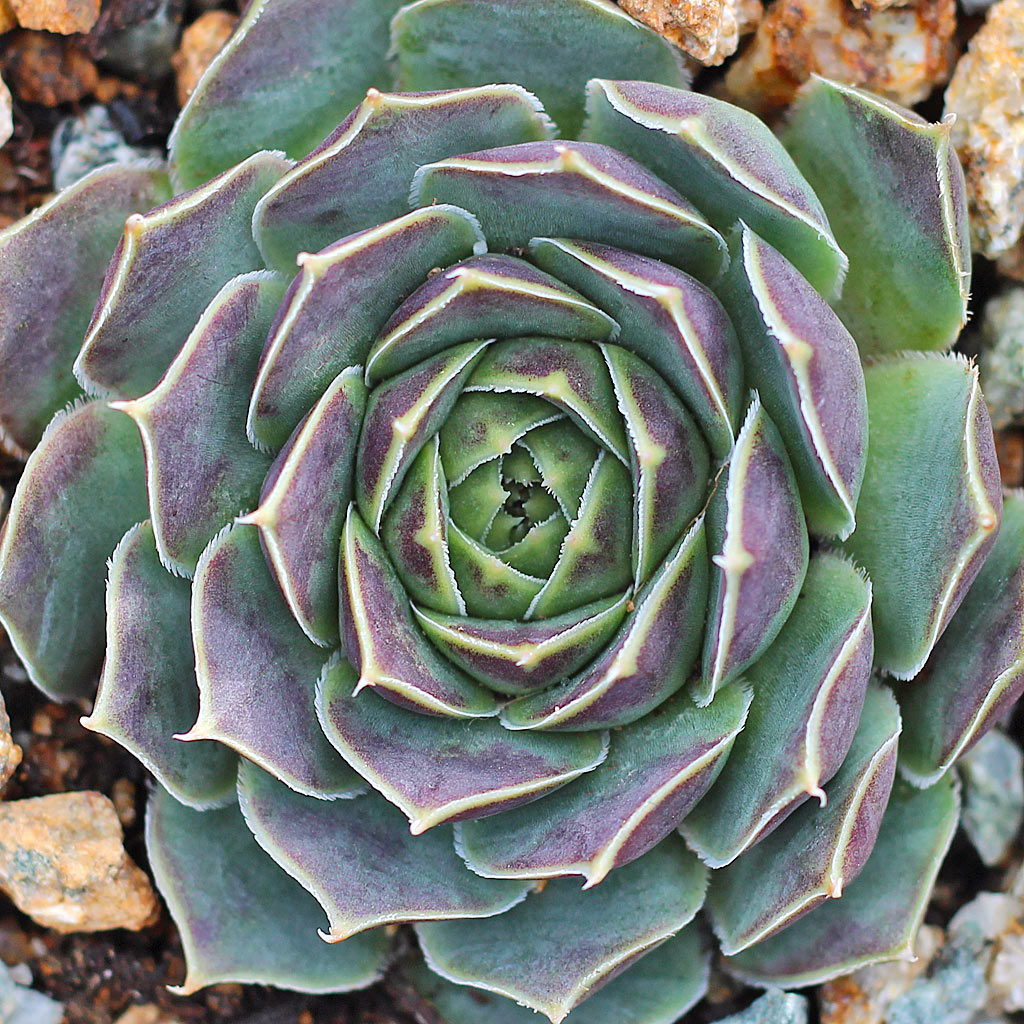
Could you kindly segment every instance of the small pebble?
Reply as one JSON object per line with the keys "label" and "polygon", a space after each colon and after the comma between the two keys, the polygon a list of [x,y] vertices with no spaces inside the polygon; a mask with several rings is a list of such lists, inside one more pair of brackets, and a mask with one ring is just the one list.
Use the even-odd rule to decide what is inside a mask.
{"label": "small pebble", "polygon": [[846,0],[776,0],[766,12],[750,45],[732,62],[724,80],[728,98],[763,115],[789,105],[800,86],[815,74],[867,88],[908,107],[924,99],[936,85],[948,81],[955,55],[953,39],[956,28],[955,0],[913,0],[908,5],[873,11],[856,9]]}
{"label": "small pebble", "polygon": [[159,909],[148,878],[124,852],[122,829],[112,802],[97,792],[62,793],[0,804],[0,887],[17,907],[38,923],[61,932],[96,931],[122,927],[137,930],[154,922]]}
{"label": "small pebble", "polygon": [[178,1018],[154,1004],[146,1004],[132,1007],[116,1020],[114,1024],[181,1024]]}
{"label": "small pebble", "polygon": [[22,973],[20,978],[16,968],[8,969],[0,960],[0,1021],[4,1024],[58,1024],[64,1019],[64,1010],[63,1006],[44,995],[25,986]]}
{"label": "small pebble", "polygon": [[102,43],[104,52],[101,63],[124,75],[155,80],[170,73],[172,57],[178,45],[184,5],[182,0],[160,0],[156,5],[151,4],[147,17],[136,23],[105,34]]}
{"label": "small pebble", "polygon": [[6,143],[11,137],[13,133],[13,118],[12,97],[6,84],[0,77],[0,146]]}
{"label": "small pebble", "polygon": [[941,929],[926,925],[919,930],[914,946],[915,960],[901,959],[869,966],[824,984],[820,991],[820,1024],[885,1024],[889,1008],[894,1001],[905,993],[926,970],[944,938]]}
{"label": "small pebble", "polygon": [[978,337],[980,351],[978,362],[981,387],[986,399],[994,428],[998,430],[1024,418],[1024,287],[1014,286],[991,298],[984,306]]}
{"label": "small pebble", "polygon": [[17,21],[13,9],[10,4],[10,0],[0,0],[0,35],[9,31],[17,26]]}
{"label": "small pebble", "polygon": [[76,102],[93,92],[99,80],[99,74],[95,65],[77,46],[58,36],[45,33],[19,30],[4,39],[4,75],[11,90],[20,100],[49,107]]}
{"label": "small pebble", "polygon": [[78,116],[64,119],[55,128],[51,143],[51,161],[55,189],[62,189],[73,183],[90,171],[109,163],[129,163],[162,157],[159,149],[130,146],[114,123],[107,109],[100,105],[94,105]]}
{"label": "small pebble", "polygon": [[14,742],[11,732],[10,722],[6,710],[2,694],[0,694],[0,790],[5,785],[19,765],[22,759],[23,752],[20,746]]}
{"label": "small pebble", "polygon": [[998,865],[1007,855],[1024,821],[1024,755],[1012,739],[996,729],[987,734],[959,760],[959,766],[964,785],[962,826],[986,866]]}
{"label": "small pebble", "polygon": [[1016,246],[1024,228],[1024,0],[1001,0],[989,9],[986,22],[972,39],[965,55],[959,61],[945,95],[945,113],[956,115],[952,137],[965,169],[972,240],[975,250],[992,259]]}
{"label": "small pebble", "polygon": [[25,28],[67,34],[88,32],[95,24],[100,14],[100,0],[9,0],[19,24]]}
{"label": "small pebble", "polygon": [[620,6],[635,18],[669,39],[700,63],[707,65],[719,65],[737,50],[740,37],[752,31],[760,20],[763,10],[760,0],[618,0]]}
{"label": "small pebble", "polygon": [[213,10],[204,13],[184,30],[180,47],[173,57],[171,62],[175,72],[178,102],[183,106],[195,88],[200,78],[214,58],[233,33],[238,17],[224,10]]}
{"label": "small pebble", "polygon": [[808,1024],[808,1006],[806,998],[794,993],[787,993],[777,989],[770,989],[762,996],[756,1000],[745,1010],[721,1020],[716,1024]]}

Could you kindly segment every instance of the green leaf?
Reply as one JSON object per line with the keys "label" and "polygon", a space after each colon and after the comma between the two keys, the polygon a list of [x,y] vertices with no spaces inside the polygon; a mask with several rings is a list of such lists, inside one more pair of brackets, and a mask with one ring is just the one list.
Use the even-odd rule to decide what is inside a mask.
{"label": "green leaf", "polygon": [[493,719],[475,721],[413,711],[358,688],[355,670],[343,658],[335,658],[326,666],[317,692],[317,709],[323,729],[338,751],[369,783],[408,817],[412,834],[417,835],[446,822],[495,814],[539,798],[598,766],[607,754],[607,735],[593,731],[576,737],[510,732]]}
{"label": "green leaf", "polygon": [[50,418],[82,392],[71,370],[100,292],[106,264],[123,231],[126,218],[171,198],[170,186],[166,171],[154,167],[114,165],[91,172],[0,234],[0,377],[5,398],[0,406],[0,443],[25,453],[37,444]]}
{"label": "green leaf", "polygon": [[262,259],[251,236],[251,219],[256,202],[290,165],[279,153],[260,152],[205,185],[173,199],[146,214],[133,214],[125,223],[124,234],[108,268],[104,286],[73,370],[87,392],[104,397],[134,399],[154,388],[183,345],[196,322],[223,285],[239,274],[262,269]]}
{"label": "green leaf", "polygon": [[[666,88],[643,81],[597,81],[588,84],[587,125],[582,137],[626,151],[693,202],[719,232],[727,233],[741,220],[786,256],[819,292],[830,298],[839,292],[848,262],[830,228],[819,198],[770,129],[750,112],[700,93]],[[821,140],[827,133],[815,136],[815,145],[822,150]],[[643,78],[630,72],[628,79]]]}
{"label": "green leaf", "polygon": [[353,938],[342,946],[327,945],[318,937],[317,927],[323,915],[315,900],[266,855],[248,830],[236,803],[224,809],[200,812],[184,807],[159,786],[151,795],[146,818],[146,845],[149,863],[180,934],[187,964],[186,979],[176,992],[187,996],[206,986],[226,982],[272,985],[312,993],[342,992],[367,987],[381,976],[386,962],[388,942],[383,928]]}
{"label": "green leaf", "polygon": [[808,800],[754,849],[713,874],[708,896],[708,912],[724,955],[733,955],[788,927],[827,899],[838,899],[863,868],[873,848],[895,776],[900,719],[891,690],[877,686],[869,689],[857,731],[841,767],[826,787],[827,803],[822,808]]}
{"label": "green leaf", "polygon": [[112,554],[106,597],[107,646],[99,689],[91,715],[81,720],[86,727],[120,743],[136,756],[177,801],[200,810],[234,801],[238,757],[226,747],[213,741],[182,743],[173,734],[185,731],[194,723],[200,703],[190,636],[190,582],[170,575],[161,565],[151,525],[147,522],[131,528]]}
{"label": "green leaf", "polygon": [[204,551],[195,574],[192,598],[192,635],[200,697],[200,712],[191,730],[179,738],[189,740],[218,739],[298,791],[326,800],[362,790],[362,782],[337,755],[320,730],[314,707],[314,691],[325,657],[324,651],[309,641],[296,623],[266,563],[255,526],[239,525],[223,530]]}
{"label": "green leaf", "polygon": [[[700,928],[691,925],[658,946],[579,1004],[565,1020],[569,1024],[672,1024],[704,996],[708,982],[708,958],[703,949]],[[538,1018],[534,1010],[488,992],[446,981],[420,963],[404,969],[419,993],[439,1011],[447,1024],[480,1024],[482,1013],[487,1024],[536,1024]]]}
{"label": "green leaf", "polygon": [[[503,913],[524,898],[529,888],[528,883],[485,879],[468,871],[455,852],[450,827],[438,827],[421,836],[412,836],[403,812],[374,793],[349,800],[324,801],[298,795],[249,762],[242,762],[238,775],[239,802],[247,824],[266,853],[315,897],[328,915],[330,927],[322,936],[327,942],[340,942],[374,927],[420,920],[487,917]],[[382,885],[382,870],[387,872],[387,883]]]}
{"label": "green leaf", "polygon": [[850,86],[816,77],[806,86],[791,109],[782,140],[821,201],[840,245],[850,257],[850,269],[836,309],[865,354],[909,350],[948,349],[966,321],[971,269],[964,177],[950,140],[952,123],[928,124],[910,110]]}
{"label": "green leaf", "polygon": [[294,158],[303,156],[358,104],[369,87],[387,88],[391,81],[386,62],[390,18],[401,5],[401,0],[254,0],[230,40],[212,62],[178,118],[169,142],[176,180],[185,188],[194,187],[265,147],[283,150]]}
{"label": "green leaf", "polygon": [[830,900],[785,930],[725,961],[726,970],[743,980],[761,986],[773,983],[791,988],[817,984],[875,962],[911,958],[916,934],[922,921],[937,873],[953,836],[959,814],[959,799],[953,780],[947,777],[925,791],[917,791],[903,782],[896,782],[871,856],[860,874],[839,899]]}
{"label": "green leaf", "polygon": [[249,391],[268,329],[285,288],[285,279],[262,270],[234,278],[217,293],[155,389],[131,401],[112,402],[110,407],[129,414],[138,426],[144,447],[151,520],[162,562],[172,572],[191,577],[206,545],[241,510],[255,506],[271,457],[254,449],[244,437]]}
{"label": "green leaf", "polygon": [[865,369],[869,416],[868,460],[858,508],[858,527],[842,546],[871,577],[874,591],[873,609],[877,663],[900,680],[916,676],[977,574],[996,537],[1002,502],[993,437],[986,406],[977,383],[977,369],[960,356],[914,354],[880,359]]}
{"label": "green leaf", "polygon": [[393,48],[397,56],[396,82],[401,90],[416,91],[514,81],[535,92],[565,137],[574,138],[583,123],[584,85],[593,74],[622,75],[683,87],[687,82],[682,55],[664,39],[606,0],[461,0],[419,0],[403,8],[392,22]]}
{"label": "green leaf", "polygon": [[747,722],[713,791],[682,823],[681,830],[691,845],[711,867],[723,867],[766,835],[810,795],[825,800],[821,786],[835,774],[845,758],[857,726],[871,669],[872,647],[870,584],[856,568],[836,555],[819,554],[812,557],[797,603],[775,641],[744,675],[755,692]]}
{"label": "green leaf", "polygon": [[507,996],[545,1014],[554,1024],[558,1024],[590,991],[624,965],[651,950],[685,926],[700,908],[706,883],[706,871],[677,837],[670,837],[644,856],[611,874],[600,886],[582,892],[572,879],[555,879],[502,916],[484,921],[469,920],[420,924],[415,927],[428,965],[445,979]]}
{"label": "green leaf", "polygon": [[[144,464],[138,434],[128,417],[99,401],[74,406],[54,419],[28,461],[0,537],[0,620],[34,684],[56,701],[88,696],[94,689],[104,652],[104,590],[107,560],[127,529],[147,517]],[[96,496],[102,496],[102,513],[95,511]]]}
{"label": "green leaf", "polygon": [[949,769],[953,763],[1006,714],[1024,687],[1024,494],[1009,491],[1004,498],[1003,519],[994,544],[966,597],[940,638],[921,676],[896,690],[904,720],[904,735],[900,746],[901,769],[915,784],[930,785]]}

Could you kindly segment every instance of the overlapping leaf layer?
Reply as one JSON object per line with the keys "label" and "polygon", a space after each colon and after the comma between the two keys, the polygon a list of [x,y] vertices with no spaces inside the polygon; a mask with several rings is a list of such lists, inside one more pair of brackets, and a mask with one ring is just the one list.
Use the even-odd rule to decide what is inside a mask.
{"label": "overlapping leaf layer", "polygon": [[[153,871],[184,936],[189,991],[220,980],[257,981],[321,993],[369,985],[388,964],[388,926],[413,922],[425,962],[409,976],[453,1024],[570,1018],[574,1024],[651,1024],[675,1020],[703,994],[709,951],[695,917],[703,906],[730,970],[759,984],[806,984],[907,950],[958,816],[951,766],[1024,687],[1024,497],[1000,494],[992,435],[973,365],[945,351],[965,313],[963,190],[947,132],[855,91],[819,80],[801,98],[783,145],[752,115],[686,89],[674,50],[604,0],[421,0],[406,7],[353,0],[258,0],[183,112],[173,138],[171,175],[135,168],[101,169],[1,236],[0,425],[9,448],[31,452],[0,542],[0,616],[33,681],[54,698],[86,697],[102,675],[89,726],[131,748],[158,780],[146,828]],[[821,139],[842,141],[842,188],[820,154]],[[124,231],[102,283],[93,254],[114,245]],[[898,261],[899,303],[878,273]],[[384,59],[390,15],[397,87]]]}

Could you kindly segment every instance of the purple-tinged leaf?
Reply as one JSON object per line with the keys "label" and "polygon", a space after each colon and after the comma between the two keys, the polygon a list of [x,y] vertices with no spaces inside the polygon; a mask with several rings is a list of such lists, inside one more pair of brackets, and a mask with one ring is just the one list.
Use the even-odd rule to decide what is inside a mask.
{"label": "purple-tinged leaf", "polygon": [[256,240],[270,268],[291,271],[299,251],[316,251],[343,237],[407,213],[410,182],[419,165],[463,152],[549,138],[551,125],[536,98],[517,85],[487,85],[481,88],[421,93],[382,93],[374,87],[344,121],[269,191],[259,204],[253,220]]}
{"label": "purple-tinged leaf", "polygon": [[728,466],[721,474],[708,511],[708,538],[713,553],[707,630],[704,645],[701,682],[696,692],[699,704],[710,700],[719,686],[737,677],[770,646],[793,608],[808,567],[809,542],[795,477],[778,431],[763,408],[755,392]]}
{"label": "purple-tinged leaf", "polygon": [[264,481],[258,509],[237,521],[259,526],[264,552],[293,615],[307,636],[315,643],[325,646],[338,642],[338,596],[337,573],[341,532],[346,510],[351,499],[354,453],[366,402],[366,390],[359,367],[351,367],[339,373],[278,456]]}
{"label": "purple-tinged leaf", "polygon": [[522,622],[440,614],[429,609],[413,606],[418,625],[434,644],[456,665],[489,688],[504,694],[517,695],[538,691],[579,670],[603,650],[626,614],[628,593],[588,604],[559,616],[538,621]]}
{"label": "purple-tinged leaf", "polygon": [[453,345],[479,338],[519,337],[528,335],[597,341],[612,339],[618,331],[614,320],[556,279],[519,259],[498,254],[486,254],[468,259],[429,279],[401,305],[385,325],[367,358],[366,376],[371,385]]}
{"label": "purple-tinged leaf", "polygon": [[743,400],[743,371],[736,335],[728,315],[714,294],[697,280],[667,264],[612,247],[569,239],[533,238],[528,246],[531,257],[541,266],[562,279],[616,319],[621,329],[614,342],[639,356],[661,374],[699,422],[713,452],[722,459],[730,452],[739,423]]}
{"label": "purple-tinged leaf", "polygon": [[[627,151],[691,200],[720,232],[726,233],[741,219],[790,259],[818,291],[830,299],[840,291],[848,261],[832,233],[822,204],[792,159],[767,126],[749,112],[710,96],[639,81],[593,81],[588,84],[587,125],[583,137]],[[823,136],[814,137],[819,150]]]}
{"label": "purple-tinged leaf", "polygon": [[689,698],[678,694],[642,719],[613,732],[608,758],[592,772],[541,801],[492,818],[465,823],[457,827],[458,848],[472,870],[489,878],[538,878],[577,874],[584,876],[587,889],[603,881],[609,872],[643,855],[668,835],[706,792],[716,778],[745,719],[751,693],[736,685],[723,690],[709,708],[697,708]]}
{"label": "purple-tinged leaf", "polygon": [[556,564],[522,616],[527,619],[542,619],[562,614],[581,605],[621,591],[631,584],[633,577],[631,553],[632,511],[632,482],[628,471],[617,459],[605,452],[600,452],[580,499],[580,510],[564,537]]}
{"label": "purple-tinged leaf", "polygon": [[[709,964],[700,926],[691,924],[647,953],[576,1006],[565,1020],[573,1024],[673,1024],[702,998],[708,988]],[[537,1012],[507,998],[469,986],[448,982],[423,965],[402,968],[417,990],[441,1015],[446,1024],[479,1024],[483,1013],[488,1024],[537,1024]]]}
{"label": "purple-tinged leaf", "polygon": [[608,147],[591,143],[544,142],[520,144],[452,157],[420,167],[413,179],[411,197],[414,204],[452,203],[472,211],[479,219],[492,250],[523,249],[537,235],[565,236],[629,248],[707,278],[715,278],[728,260],[725,242],[688,201],[632,159]]}
{"label": "purple-tinged leaf", "polygon": [[703,517],[698,519],[660,568],[633,598],[634,604],[615,637],[597,660],[576,676],[542,693],[513,700],[502,712],[502,722],[510,729],[584,730],[629,724],[659,705],[684,684],[698,654],[705,618],[708,564]]}
{"label": "purple-tinged leaf", "polygon": [[601,885],[583,892],[572,879],[555,879],[505,914],[486,921],[459,921],[418,924],[415,928],[428,965],[445,979],[507,996],[545,1014],[555,1024],[559,1024],[574,1006],[615,974],[677,932],[693,918],[703,900],[707,875],[705,870],[677,837],[670,836],[646,855],[611,873]]}
{"label": "purple-tinged leaf", "polygon": [[109,265],[103,288],[73,371],[90,394],[125,399],[136,398],[154,388],[179,351],[199,317],[224,284],[237,275],[262,268],[262,260],[251,234],[251,218],[256,202],[290,165],[279,153],[259,153],[200,188],[178,196],[146,214],[133,214],[125,223],[123,237]]}
{"label": "purple-tinged leaf", "polygon": [[410,598],[433,610],[454,615],[466,614],[466,606],[454,574],[449,553],[447,488],[439,452],[438,439],[436,433],[412,463],[395,499],[385,515],[380,537],[395,569]]}
{"label": "purple-tinged leaf", "polygon": [[160,562],[151,525],[147,522],[129,529],[111,558],[106,598],[107,647],[99,689],[91,715],[81,720],[82,724],[128,748],[178,801],[200,810],[234,801],[237,756],[224,745],[208,741],[184,744],[172,734],[185,731],[194,723],[200,703],[190,636],[190,583],[168,574]]}
{"label": "purple-tinged leaf", "polygon": [[362,790],[362,782],[336,754],[319,729],[314,706],[315,687],[326,655],[307,639],[295,621],[265,561],[256,527],[240,525],[224,530],[207,546],[196,571],[192,595],[192,635],[201,704],[195,725],[181,737],[189,741],[215,739],[237,751],[297,791],[323,799],[353,794]]}
{"label": "purple-tinged leaf", "polygon": [[247,429],[251,442],[277,451],[337,375],[346,367],[362,363],[395,306],[426,279],[432,268],[443,267],[486,249],[477,221],[471,214],[448,205],[423,209],[343,239],[316,254],[300,254],[300,272],[290,286],[268,338],[252,396]]}
{"label": "purple-tinged leaf", "polygon": [[71,370],[101,289],[106,263],[122,235],[125,219],[168,199],[172,193],[166,171],[155,167],[114,165],[92,172],[0,234],[0,379],[0,445],[22,456],[37,444],[50,418],[82,392]]}
{"label": "purple-tinged leaf", "polygon": [[[333,944],[375,927],[412,921],[491,916],[505,912],[525,897],[530,883],[485,879],[467,870],[454,849],[451,827],[439,827],[422,836],[413,836],[401,811],[374,793],[350,800],[322,801],[294,793],[251,763],[242,761],[238,773],[238,798],[245,821],[266,853],[315,897],[329,917],[329,930],[320,936]],[[381,868],[387,868],[388,882],[382,885]]]}
{"label": "purple-tinged leaf", "polygon": [[949,349],[966,320],[971,270],[964,176],[950,140],[952,123],[928,124],[916,114],[889,101],[844,84],[815,78],[803,89],[791,111],[781,139],[821,200],[839,243],[851,258],[850,271],[835,308],[865,354],[912,349]]}
{"label": "purple-tinged leaf", "polygon": [[342,947],[327,946],[318,936],[317,927],[323,916],[314,899],[263,852],[247,828],[237,805],[201,812],[186,808],[159,786],[151,795],[146,818],[146,848],[152,871],[181,936],[187,967],[186,979],[176,992],[187,996],[208,985],[224,982],[274,985],[311,993],[339,992],[366,987],[379,978],[385,968],[388,941],[383,928],[354,938]]}
{"label": "purple-tinged leaf", "polygon": [[448,349],[379,385],[370,392],[357,450],[354,488],[355,500],[363,516],[374,531],[379,531],[384,512],[396,495],[409,468],[420,451],[442,426],[487,346],[487,340],[467,343]]}
{"label": "purple-tinged leaf", "polygon": [[341,632],[344,650],[360,674],[358,689],[373,688],[393,702],[410,706],[425,714],[475,718],[496,715],[499,705],[493,696],[436,651],[415,625],[408,599],[379,539],[369,530],[353,505],[349,507],[341,543],[340,572],[341,604]]}
{"label": "purple-tinged leaf", "polygon": [[391,82],[386,60],[390,18],[401,5],[399,0],[283,0],[253,0],[233,36],[214,59],[179,116],[171,136],[170,149],[176,176],[184,187],[191,187],[234,165],[260,148],[278,148],[297,158],[308,152],[362,99],[368,87],[386,88]]}
{"label": "purple-tinged leaf", "polygon": [[1002,502],[993,436],[986,405],[978,385],[976,368],[962,356],[918,355],[882,358],[865,368],[869,416],[869,440],[867,466],[858,507],[858,527],[842,546],[870,575],[874,590],[874,621],[877,662],[898,679],[911,679],[919,672],[980,569],[996,537]]}
{"label": "purple-tinged leaf", "polygon": [[244,434],[249,391],[265,336],[287,282],[281,277],[262,270],[233,279],[214,297],[156,388],[137,399],[110,403],[113,408],[129,414],[139,428],[144,448],[151,521],[162,563],[173,573],[191,577],[205,547],[232,517],[256,504],[262,482],[270,465],[270,457],[249,445]]}
{"label": "purple-tinged leaf", "polygon": [[607,756],[607,734],[592,732],[574,737],[507,731],[495,719],[475,721],[421,714],[359,690],[354,668],[342,658],[327,663],[317,694],[317,708],[324,731],[342,756],[376,789],[407,816],[413,836],[446,822],[497,814],[536,799],[596,768]]}
{"label": "purple-tinged leaf", "polygon": [[683,822],[680,829],[693,849],[712,867],[721,868],[768,834],[810,795],[824,801],[822,786],[839,770],[855,734],[872,666],[871,585],[859,571],[839,556],[819,554],[811,560],[799,601],[772,646],[744,674],[755,693],[747,721],[711,794]]}
{"label": "purple-tinged leaf", "polygon": [[[0,535],[0,619],[32,682],[55,701],[87,696],[94,690],[104,651],[104,591],[107,560],[126,531],[147,516],[144,462],[138,434],[128,417],[99,401],[74,406],[54,419],[28,461]],[[94,508],[98,496],[102,496],[102,510]]]}
{"label": "purple-tinged leaf", "polygon": [[[490,0],[420,0],[401,9],[392,22],[392,49],[397,58],[396,81],[401,90],[437,89],[515,80],[536,94],[565,137],[575,137],[583,122],[584,85],[594,73],[629,76],[685,88],[688,78],[681,54],[666,40],[606,0],[517,0],[514,4]],[[565,40],[573,39],[573,47],[566,47]]]}
{"label": "purple-tinged leaf", "polygon": [[896,688],[905,724],[900,749],[900,766],[904,775],[917,785],[932,785],[967,750],[1003,717],[1024,689],[1024,494],[1009,491],[1004,498],[1003,520],[993,546],[970,590],[936,645],[920,677]]}
{"label": "purple-tinged leaf", "polygon": [[629,443],[634,502],[633,547],[634,583],[638,587],[661,565],[674,543],[702,508],[707,488],[710,461],[707,447],[695,422],[660,376],[643,361],[624,348],[607,344],[602,347],[614,384],[618,407],[626,424]]}
{"label": "purple-tinged leaf", "polygon": [[952,777],[947,777],[925,791],[917,791],[901,781],[896,781],[871,855],[861,872],[840,899],[830,900],[785,930],[724,961],[727,971],[753,984],[798,987],[820,983],[875,962],[912,958],[914,941],[926,909],[938,871],[953,836],[959,815],[959,796]]}
{"label": "purple-tinged leaf", "polygon": [[876,685],[868,690],[860,723],[844,763],[825,789],[829,801],[823,808],[807,801],[755,849],[713,874],[706,907],[723,952],[727,957],[756,944],[796,922],[827,899],[838,899],[863,869],[874,846],[895,777],[897,744],[901,721],[891,690]]}
{"label": "purple-tinged leaf", "polygon": [[743,225],[732,241],[736,253],[723,285],[742,346],[748,383],[756,389],[784,440],[797,480],[810,532],[845,539],[854,530],[856,505],[865,468],[868,428],[864,376],[856,343],[833,311],[784,256]]}

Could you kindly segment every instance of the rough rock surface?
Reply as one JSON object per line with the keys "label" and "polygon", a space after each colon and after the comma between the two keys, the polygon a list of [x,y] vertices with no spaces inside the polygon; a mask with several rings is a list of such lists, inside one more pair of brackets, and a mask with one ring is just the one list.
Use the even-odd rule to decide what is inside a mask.
{"label": "rough rock surface", "polygon": [[718,65],[737,50],[740,37],[754,29],[761,17],[763,10],[760,0],[618,0],[620,6],[634,17],[672,41],[696,60],[707,65]]}
{"label": "rough rock surface", "polygon": [[9,0],[0,0],[0,33],[4,33],[17,26],[17,20]]}
{"label": "rough rock surface", "polygon": [[95,25],[100,13],[100,0],[9,0],[19,24],[25,28],[49,31],[62,34],[83,33],[87,32]]}
{"label": "rough rock surface", "polygon": [[77,102],[94,91],[99,81],[99,73],[94,63],[71,41],[46,33],[20,30],[4,38],[3,59],[3,74],[11,88],[21,101],[52,107],[60,104]]}
{"label": "rough rock surface", "polygon": [[159,907],[147,877],[125,853],[122,843],[122,829],[111,801],[95,791],[57,794],[0,804],[0,885],[17,907],[40,924],[62,932],[95,931],[121,927],[136,930],[155,921]]}
{"label": "rough rock surface", "polygon": [[15,771],[22,759],[22,750],[14,741],[11,734],[10,722],[6,712],[2,694],[0,694],[0,790]]}
{"label": "rough rock surface", "polygon": [[[1013,740],[996,728],[984,736],[958,763],[963,783],[963,809],[961,825],[986,866],[996,866],[1007,857],[1024,820],[1024,756]],[[1017,387],[1023,398],[1016,410],[1018,417],[1024,410],[1024,374],[1018,374]],[[1018,339],[1024,348],[1024,335]]]}
{"label": "rough rock surface", "polygon": [[990,299],[984,306],[979,335],[980,346],[979,369],[982,388],[988,404],[993,425],[997,430],[1019,421],[1024,413],[1024,287],[1012,287]]}
{"label": "rough rock surface", "polygon": [[1010,249],[1019,241],[1024,225],[1024,0],[1001,0],[990,9],[985,23],[972,39],[966,54],[961,58],[946,93],[946,112],[958,116],[953,128],[953,139],[965,168],[973,245],[991,259]]}
{"label": "rough rock surface", "polygon": [[916,980],[924,974],[943,941],[943,932],[936,927],[925,925],[919,931],[915,945],[916,960],[898,960],[863,968],[851,974],[826,983],[820,993],[820,1024],[885,1024],[890,1006],[910,989]]}
{"label": "rough rock surface", "polygon": [[790,103],[799,87],[815,73],[847,83],[863,86],[909,107],[925,98],[935,86],[948,80],[954,62],[955,0],[914,0],[909,5],[880,10],[858,10],[846,0],[776,0],[767,10],[750,45],[732,62],[725,80],[728,98],[759,113],[769,113]]}
{"label": "rough rock surface", "polygon": [[178,103],[183,105],[194,90],[201,76],[216,55],[230,37],[238,20],[237,16],[223,10],[213,10],[204,13],[184,31],[179,49],[171,59],[176,78]]}

